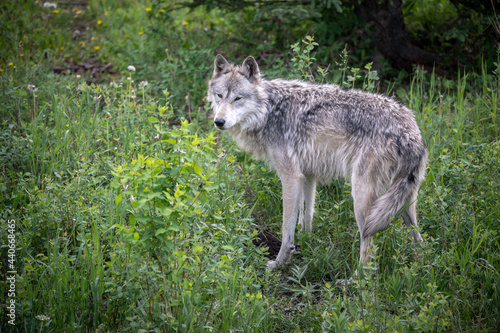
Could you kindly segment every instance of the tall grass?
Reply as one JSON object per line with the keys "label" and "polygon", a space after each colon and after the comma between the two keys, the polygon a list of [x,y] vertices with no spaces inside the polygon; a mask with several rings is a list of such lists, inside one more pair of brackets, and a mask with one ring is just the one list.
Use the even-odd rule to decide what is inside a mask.
{"label": "tall grass", "polygon": [[[494,331],[499,329],[500,286],[499,205],[500,145],[498,141],[498,69],[483,68],[482,73],[463,73],[454,81],[416,69],[407,89],[397,89],[399,98],[414,110],[430,153],[429,166],[419,199],[419,223],[425,242],[415,258],[408,232],[399,219],[377,237],[373,263],[364,269],[357,268],[359,244],[348,180],[319,188],[312,235],[297,234],[299,248],[290,264],[275,272],[265,271],[265,251],[251,244],[257,230],[267,229],[279,235],[281,224],[280,180],[268,166],[243,153],[223,135],[217,137],[207,124],[207,109],[202,100],[213,51],[227,35],[232,23],[217,21],[218,17],[197,9],[191,21],[186,11],[168,19],[174,26],[167,55],[158,30],[162,6],[149,11],[136,3],[91,2],[83,19],[93,24],[81,39],[71,40],[67,20],[30,2],[23,2],[24,13],[11,4],[3,4],[2,17],[18,20],[5,31],[12,39],[0,38],[4,50],[0,75],[0,99],[3,105],[0,129],[0,166],[1,244],[6,244],[6,220],[17,220],[17,328],[25,332],[136,331],[222,331],[282,332],[291,331]],[[45,69],[54,61],[61,61],[61,49],[83,60],[92,55],[104,61],[116,50],[115,69],[122,76],[101,78],[101,84],[87,85],[90,75],[78,78],[72,73],[56,77]],[[347,85],[375,89],[376,71],[348,67],[347,60],[340,68],[319,72],[320,80],[345,80]],[[196,21],[202,18],[218,23],[211,42]],[[297,70],[311,76],[313,53]],[[352,277],[356,268],[361,273],[347,289],[336,281]],[[72,9],[61,6],[59,14],[81,19]],[[2,249],[1,277],[6,276],[6,251]],[[116,29],[120,15],[132,15],[122,23],[125,30]],[[23,39],[24,54],[11,41]],[[288,72],[283,64],[270,73]],[[139,56],[146,60],[140,65],[130,62]],[[137,65],[137,72],[126,71],[129,64]],[[5,307],[0,307],[0,318],[5,319]],[[66,38],[53,39],[58,30]],[[5,284],[0,283],[0,293],[5,295]],[[147,79],[150,84],[139,86],[138,82]]]}

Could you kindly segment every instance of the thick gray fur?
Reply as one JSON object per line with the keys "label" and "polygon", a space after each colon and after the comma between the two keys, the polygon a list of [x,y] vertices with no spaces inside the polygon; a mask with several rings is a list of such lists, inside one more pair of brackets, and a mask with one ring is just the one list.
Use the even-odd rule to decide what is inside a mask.
{"label": "thick gray fur", "polygon": [[419,128],[411,110],[389,97],[357,90],[345,90],[334,84],[321,85],[295,80],[266,80],[261,77],[259,68],[254,58],[249,56],[239,67],[230,64],[219,54],[215,59],[213,76],[209,82],[208,97],[214,112],[214,122],[217,128],[227,131],[242,149],[266,161],[276,169],[282,182],[283,212],[282,245],[276,260],[268,262],[270,269],[290,260],[294,249],[294,234],[298,215],[300,225],[309,233],[312,228],[316,182],[327,183],[335,177],[343,177],[351,180],[355,214],[361,237],[360,260],[366,264],[368,258],[368,250],[374,234],[388,227],[392,218],[401,211],[405,224],[411,227],[414,243],[423,240],[417,230],[416,205],[417,193],[424,176],[427,159],[427,151]]}

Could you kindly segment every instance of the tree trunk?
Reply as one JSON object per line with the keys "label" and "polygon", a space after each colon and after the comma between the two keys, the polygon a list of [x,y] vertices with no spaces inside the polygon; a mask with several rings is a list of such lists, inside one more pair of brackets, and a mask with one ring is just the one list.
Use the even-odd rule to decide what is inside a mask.
{"label": "tree trunk", "polygon": [[366,24],[365,31],[370,34],[374,41],[377,48],[384,57],[388,58],[395,67],[407,69],[411,69],[413,64],[432,65],[436,60],[435,56],[424,51],[412,44],[406,30],[403,15],[401,0],[363,0],[358,8],[360,16]]}

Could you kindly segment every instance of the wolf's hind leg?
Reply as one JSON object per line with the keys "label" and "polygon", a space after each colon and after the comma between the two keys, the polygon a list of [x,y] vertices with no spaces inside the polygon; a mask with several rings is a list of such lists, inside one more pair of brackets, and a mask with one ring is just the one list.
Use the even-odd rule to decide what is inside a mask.
{"label": "wolf's hind leg", "polygon": [[369,260],[369,256],[368,252],[373,241],[371,236],[367,237],[363,234],[364,227],[366,218],[369,213],[375,198],[376,192],[377,192],[373,182],[370,181],[368,172],[364,172],[363,176],[357,175],[354,173],[351,180],[352,184],[352,193],[354,204],[354,209],[355,217],[360,233],[360,262],[366,264]]}
{"label": "wolf's hind leg", "polygon": [[[369,250],[373,242],[372,237],[364,237],[363,232],[366,216],[368,215],[376,194],[376,189],[372,182],[366,177],[367,172],[363,172],[361,176],[355,173],[354,172],[351,179],[352,189],[351,193],[353,198],[355,218],[360,232],[360,264],[367,264],[369,260]],[[339,287],[344,288],[350,285],[352,281],[352,277],[348,279],[341,279],[337,280],[337,284]],[[354,277],[358,274],[356,269],[353,275]]]}
{"label": "wolf's hind leg", "polygon": [[404,221],[407,227],[411,229],[411,235],[413,243],[414,255],[418,255],[419,244],[423,241],[422,237],[418,230],[417,220],[416,207],[416,197],[417,189],[414,194],[415,195],[411,196],[410,206],[406,208],[402,215]]}

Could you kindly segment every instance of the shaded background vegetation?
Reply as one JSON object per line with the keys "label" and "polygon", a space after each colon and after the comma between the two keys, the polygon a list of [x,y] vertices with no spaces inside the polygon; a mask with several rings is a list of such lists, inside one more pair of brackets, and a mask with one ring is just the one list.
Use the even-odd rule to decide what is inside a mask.
{"label": "shaded background vegetation", "polygon": [[[1,241],[0,294],[7,300],[6,273],[13,262],[18,272],[16,287],[16,326],[9,326],[5,301],[0,308],[2,331],[46,332],[87,331],[222,331],[284,332],[319,331],[496,331],[500,329],[500,234],[500,158],[498,104],[500,78],[498,1],[461,0],[403,1],[172,1],[160,0],[144,3],[114,0],[54,1],[55,7],[44,2],[23,0],[0,3],[0,171]],[[419,257],[413,257],[408,233],[398,219],[377,239],[376,260],[348,289],[337,285],[336,280],[352,276],[357,267],[358,239],[348,181],[319,188],[313,235],[297,235],[300,248],[292,263],[273,273],[263,267],[280,236],[281,214],[280,182],[268,166],[243,153],[223,135],[214,131],[205,95],[214,57],[218,52],[237,63],[250,54],[256,57],[266,78],[298,78],[387,93],[414,109],[430,152],[429,167],[419,200],[419,222],[426,243]],[[5,222],[16,220],[16,257],[9,256],[6,245],[10,233]]]}

